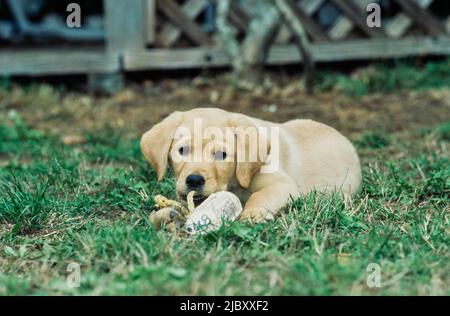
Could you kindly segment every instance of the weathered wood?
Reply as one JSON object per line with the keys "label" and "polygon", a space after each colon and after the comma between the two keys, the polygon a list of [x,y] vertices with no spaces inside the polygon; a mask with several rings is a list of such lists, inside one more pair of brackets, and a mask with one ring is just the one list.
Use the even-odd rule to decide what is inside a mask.
{"label": "weathered wood", "polygon": [[[317,12],[317,11],[320,7],[326,0],[304,0],[297,4],[307,16],[308,18],[312,20],[311,16]],[[291,32],[286,25],[282,25],[280,28],[279,32],[275,40],[275,43],[281,44],[285,44],[290,41],[292,37],[292,33]]]}
{"label": "weathered wood", "polygon": [[[331,43],[327,42],[314,44],[312,46],[312,52],[315,58],[316,62],[331,62],[351,60],[359,60],[389,58],[396,58],[409,56],[426,55],[446,55],[450,54],[450,36],[440,36],[433,39],[424,37],[420,38],[415,38],[393,39],[384,38],[365,40],[361,39],[357,40],[350,40],[337,43]],[[269,63],[273,63],[282,64],[293,60],[293,56],[289,57],[289,54],[295,54],[292,47],[284,49],[282,47],[273,50],[268,59]]]}
{"label": "weathered wood", "polygon": [[366,21],[366,12],[364,11],[357,5],[350,0],[345,1],[339,0],[331,0],[348,18],[355,25],[360,29],[367,35],[371,37],[383,37],[384,35],[383,31],[377,28],[371,28],[367,26]]}
{"label": "weathered wood", "polygon": [[[324,42],[313,44],[311,48],[316,62],[330,62],[352,60],[363,60],[375,58],[395,58],[419,55],[450,55],[450,36],[440,36],[433,39],[429,38],[381,39],[361,40],[350,40],[342,42]],[[209,67],[222,67],[231,65],[227,54],[223,50],[216,48],[188,48],[184,49],[154,49],[146,52],[124,53],[124,67],[128,70],[160,69],[175,69]],[[302,62],[302,57],[295,45],[276,45],[270,50],[267,63],[273,65],[279,65]]]}
{"label": "weathered wood", "polygon": [[334,24],[329,31],[328,36],[333,40],[340,40],[345,38],[350,32],[353,28],[354,26],[353,24],[348,18],[344,17],[340,17]]}
{"label": "weathered wood", "polygon": [[436,36],[440,34],[445,33],[445,27],[441,23],[425,10],[422,9],[415,1],[405,0],[394,0],[400,5],[406,14],[410,16],[414,21],[416,23],[420,25],[429,32],[431,35]]}
{"label": "weathered wood", "polygon": [[89,72],[115,72],[120,71],[119,57],[113,54],[109,55],[102,50],[88,51],[90,50],[31,50],[19,50],[0,50],[0,74],[5,75],[30,75],[30,76],[47,74],[49,75],[72,74],[85,74]]}
{"label": "weathered wood", "polygon": [[[201,67],[228,66],[231,59],[219,48],[203,47],[171,50],[149,49],[146,46],[153,41],[153,47],[161,47],[160,38],[164,37],[170,47],[177,42],[186,24],[170,22],[157,26],[161,29],[155,42],[154,33],[156,18],[151,18],[155,13],[155,3],[160,2],[166,6],[175,5],[184,15],[210,42],[210,38],[196,24],[195,20],[204,10],[211,0],[185,0],[181,1],[167,0],[134,0],[130,3],[122,0],[105,0],[105,16],[106,50],[39,50],[35,51],[15,50],[0,50],[0,74],[36,75],[51,74],[83,74],[94,73],[94,77],[106,75],[117,76],[124,70],[167,69]],[[342,42],[313,43],[311,50],[318,62],[380,58],[390,58],[428,54],[450,54],[449,36],[444,36],[445,32],[450,33],[450,16],[441,21],[426,10],[434,0],[394,0],[401,4],[401,10],[391,21],[386,22],[383,29],[391,39],[353,40]],[[353,21],[358,16],[359,23],[365,23],[367,16],[365,6],[372,0],[296,0],[296,5],[310,19],[326,1],[332,1],[339,6],[359,6],[360,12],[353,15],[353,20],[349,19],[349,13],[341,15],[326,35],[333,39],[345,39],[355,26],[361,28]],[[268,64],[284,64],[300,62],[302,58],[294,45],[276,45],[269,51]],[[241,2],[232,1],[233,8],[228,18],[241,33],[246,33],[250,26],[250,8],[242,9]],[[434,37],[398,38],[405,34],[410,27],[417,24],[427,30]],[[284,25],[279,37],[288,41],[293,35]],[[178,2],[183,3],[180,10]],[[306,24],[303,19],[302,23],[306,29]],[[312,27],[306,30],[312,33]]]}
{"label": "weathered wood", "polygon": [[[387,23],[385,27],[386,34],[390,37],[394,38],[398,38],[405,34],[409,27],[413,24],[413,20],[410,19],[409,16],[402,12],[398,14]],[[424,9],[428,8],[434,0],[416,0],[419,6]],[[412,0],[410,1],[416,1]]]}
{"label": "weathered wood", "polygon": [[322,5],[327,0],[302,0],[300,4],[301,7],[305,12],[307,14],[310,16],[314,14]]}
{"label": "weathered wood", "polygon": [[[292,22],[297,25],[299,22],[303,26],[312,39],[319,41],[323,40],[327,40],[328,38],[326,34],[319,25],[318,26],[312,18],[304,12],[302,8],[297,6],[295,2],[291,0],[287,0],[285,4],[289,6],[289,9],[292,13],[292,18],[299,21],[297,22]],[[292,31],[295,35],[295,31],[291,28],[291,33]],[[289,12],[284,11],[285,14]],[[287,18],[287,15],[284,16]]]}
{"label": "weathered wood", "polygon": [[133,50],[139,51],[144,49],[147,41],[145,37],[146,31],[145,11],[146,5],[145,0],[126,1],[120,0],[105,0],[105,18],[106,40],[108,50],[112,52],[119,52]]}
{"label": "weathered wood", "polygon": [[157,0],[157,5],[160,10],[178,27],[195,43],[201,45],[208,46],[212,44],[212,42],[208,36],[202,31],[200,27],[191,20],[180,8],[175,1],[171,0]]}
{"label": "weathered wood", "polygon": [[[329,31],[328,36],[333,40],[339,40],[343,39],[350,33],[354,26],[353,22],[348,19],[345,15],[341,15],[334,24]],[[373,2],[373,0],[355,0],[356,5],[357,5],[365,12],[368,4]]]}
{"label": "weathered wood", "polygon": [[[169,47],[173,45],[179,38],[181,36],[182,32],[179,27],[175,26],[170,23],[166,23],[162,28],[157,37],[157,42],[160,46],[165,47]],[[182,6],[182,10],[185,14],[187,16],[192,20],[196,19],[198,16],[205,8],[208,4],[208,0],[187,0]]]}

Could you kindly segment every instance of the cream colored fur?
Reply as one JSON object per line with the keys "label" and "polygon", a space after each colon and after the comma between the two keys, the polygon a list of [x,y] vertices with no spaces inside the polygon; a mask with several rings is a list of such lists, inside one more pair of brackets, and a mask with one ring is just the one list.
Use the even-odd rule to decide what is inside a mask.
{"label": "cream colored fur", "polygon": [[[221,190],[229,190],[238,195],[245,205],[240,219],[249,219],[255,222],[272,219],[290,200],[315,190],[324,193],[340,192],[346,196],[354,194],[358,190],[361,180],[361,170],[358,156],[352,144],[340,133],[327,125],[310,120],[294,120],[279,124],[261,120],[215,108],[199,108],[184,112],[175,112],[144,134],[141,141],[141,147],[144,155],[157,172],[159,180],[164,176],[166,168],[170,164],[177,181],[176,189],[179,197],[185,196],[189,191],[185,184],[186,177],[190,174],[200,174],[207,180],[200,195],[205,196]],[[176,162],[180,144],[173,140],[173,132],[180,127],[185,127],[192,132],[195,119],[201,119],[204,128],[213,126],[225,131],[226,127],[249,126],[272,128],[277,127],[279,131],[279,168],[273,173],[261,173],[262,168],[275,160],[252,162],[235,162],[238,146],[227,152],[228,158],[224,161],[200,162]],[[215,140],[207,138],[200,140],[203,148]],[[196,139],[189,139],[186,144],[191,146]],[[274,151],[274,144],[270,144],[270,156]]]}

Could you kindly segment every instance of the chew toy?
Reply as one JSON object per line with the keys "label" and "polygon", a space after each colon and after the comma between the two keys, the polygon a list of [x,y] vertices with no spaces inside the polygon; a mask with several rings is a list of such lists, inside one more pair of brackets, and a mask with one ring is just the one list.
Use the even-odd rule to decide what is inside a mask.
{"label": "chew toy", "polygon": [[234,221],[239,216],[242,211],[242,205],[238,197],[231,192],[221,191],[222,192],[213,193],[189,215],[184,226],[184,230],[189,234],[194,235],[200,233],[204,234],[218,229],[226,222]]}
{"label": "chew toy", "polygon": [[193,198],[196,191],[191,191],[187,196],[188,206],[187,208],[179,202],[174,200],[170,200],[162,195],[156,195],[154,198],[155,206],[158,210],[152,213],[149,217],[150,222],[154,225],[155,228],[160,229],[165,225],[168,230],[173,232],[182,227],[182,226],[186,220],[186,218],[195,208]]}
{"label": "chew toy", "polygon": [[155,196],[155,207],[160,209],[151,214],[149,218],[151,223],[158,229],[164,226],[170,231],[174,232],[181,229],[187,233],[193,235],[199,233],[206,233],[217,229],[226,221],[232,221],[236,219],[242,211],[242,206],[238,198],[232,192],[223,191],[211,194],[207,199],[196,208],[193,199],[195,191],[191,191],[187,196],[187,208],[177,201],[171,200],[161,195]]}

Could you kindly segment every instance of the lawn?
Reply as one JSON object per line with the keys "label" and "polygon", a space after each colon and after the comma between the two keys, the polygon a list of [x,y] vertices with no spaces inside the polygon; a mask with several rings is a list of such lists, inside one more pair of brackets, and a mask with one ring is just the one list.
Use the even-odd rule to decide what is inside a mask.
{"label": "lawn", "polygon": [[[55,113],[46,110],[47,88],[39,87],[30,91],[15,87],[0,95],[1,118],[0,127],[0,295],[26,294],[143,295],[438,295],[450,295],[449,224],[450,166],[449,157],[450,123],[447,110],[433,125],[428,122],[405,122],[405,127],[392,130],[373,127],[355,128],[352,120],[339,121],[356,146],[362,160],[364,181],[360,193],[350,201],[314,194],[295,201],[272,223],[252,226],[237,222],[207,236],[185,237],[153,229],[147,218],[153,209],[153,196],[160,193],[174,198],[174,181],[168,176],[160,183],[156,182],[154,172],[142,157],[139,147],[139,134],[132,124],[101,123],[102,109],[91,120],[99,119],[92,128],[74,126],[72,112]],[[80,264],[81,282],[79,287],[68,287],[67,278],[72,276],[71,263]],[[45,119],[30,110],[30,104],[42,104]],[[73,95],[66,97],[56,97],[50,101],[64,107],[64,101],[75,99]],[[111,111],[111,103],[119,101],[107,98],[96,101]],[[80,138],[69,139],[64,129],[78,131]],[[70,123],[65,125],[48,124],[56,119]],[[372,282],[377,271],[380,277],[379,284]],[[311,112],[312,118],[320,119],[316,112]]]}

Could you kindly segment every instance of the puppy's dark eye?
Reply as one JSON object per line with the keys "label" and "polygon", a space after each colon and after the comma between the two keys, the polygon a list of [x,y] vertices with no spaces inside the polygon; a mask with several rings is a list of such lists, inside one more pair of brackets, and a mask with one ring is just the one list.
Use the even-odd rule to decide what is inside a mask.
{"label": "puppy's dark eye", "polygon": [[216,160],[221,161],[226,159],[227,155],[225,152],[221,151],[217,151],[214,155]]}
{"label": "puppy's dark eye", "polygon": [[183,156],[187,156],[190,152],[190,148],[187,146],[184,146],[180,147],[178,151],[179,151],[179,154]]}

